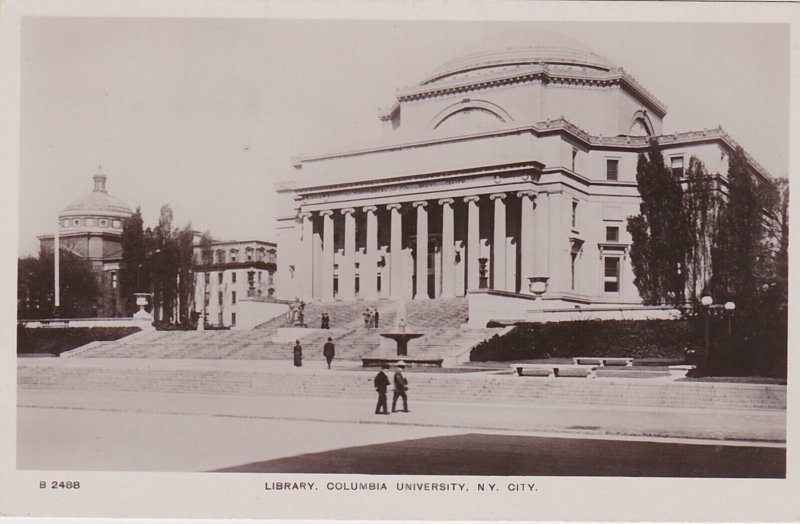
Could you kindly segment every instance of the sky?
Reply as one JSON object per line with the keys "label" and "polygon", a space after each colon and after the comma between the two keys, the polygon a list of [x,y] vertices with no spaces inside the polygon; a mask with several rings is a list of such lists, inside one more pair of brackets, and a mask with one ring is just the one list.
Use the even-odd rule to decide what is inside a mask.
{"label": "sky", "polygon": [[396,89],[417,84],[441,63],[473,51],[519,46],[551,31],[580,41],[624,68],[668,107],[663,132],[699,130],[720,125],[774,176],[788,177],[789,29],[785,24],[596,23],[144,18],[27,17],[22,20],[19,200],[19,255],[34,254],[38,248],[37,235],[52,234],[59,210],[91,191],[92,177],[101,165],[111,193],[134,208],[140,205],[146,226],[157,223],[160,206],[170,203],[178,226],[187,225],[221,239],[275,239],[273,220],[291,206],[272,189],[276,181],[292,175],[291,156],[329,152],[374,141],[383,132],[377,109],[393,104]]}

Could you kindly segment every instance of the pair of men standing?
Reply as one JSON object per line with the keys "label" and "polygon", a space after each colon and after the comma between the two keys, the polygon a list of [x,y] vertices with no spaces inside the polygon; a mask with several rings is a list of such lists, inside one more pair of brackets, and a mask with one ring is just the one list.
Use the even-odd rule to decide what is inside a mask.
{"label": "pair of men standing", "polygon": [[[392,406],[392,412],[396,412],[396,405],[399,398],[403,398],[403,411],[409,413],[406,394],[408,382],[403,373],[405,366],[405,362],[401,361],[397,365],[397,370],[394,375],[393,379],[394,387],[394,392]],[[374,380],[374,384],[378,393],[378,401],[375,412],[377,414],[388,414],[386,391],[390,383],[385,371],[389,365],[383,365],[381,370],[376,376]]]}

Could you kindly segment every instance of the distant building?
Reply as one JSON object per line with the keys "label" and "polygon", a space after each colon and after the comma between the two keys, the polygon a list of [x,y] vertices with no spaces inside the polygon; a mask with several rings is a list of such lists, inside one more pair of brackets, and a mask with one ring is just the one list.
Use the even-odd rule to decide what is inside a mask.
{"label": "distant building", "polygon": [[195,309],[205,321],[204,325],[224,326],[228,327],[236,325],[237,304],[241,299],[251,297],[273,298],[276,292],[274,275],[277,267],[276,243],[272,242],[253,240],[249,241],[214,241],[208,246],[204,247],[196,243],[194,248],[195,298]]}
{"label": "distant building", "polygon": [[[102,295],[96,306],[95,317],[116,317],[125,315],[124,306],[120,299],[119,274],[122,256],[121,239],[124,223],[133,215],[133,211],[122,201],[108,193],[106,186],[107,176],[101,173],[93,176],[94,186],[91,192],[72,203],[59,213],[59,243],[61,252],[69,251],[89,261],[102,291]],[[40,248],[54,253],[55,235],[39,235]]]}
{"label": "distant building", "polygon": [[[637,155],[647,150],[650,138],[659,140],[668,167],[681,176],[693,154],[704,162],[709,172],[724,180],[736,142],[720,128],[663,134],[662,123],[668,108],[627,71],[578,42],[560,37],[530,35],[530,45],[476,53],[446,62],[415,85],[398,90],[394,103],[378,115],[386,127],[386,138],[346,150],[307,155],[295,159],[293,173],[276,188],[293,202],[294,212],[278,219],[277,231],[281,262],[279,285],[281,297],[310,300],[398,298],[431,299],[472,295],[486,297],[482,313],[519,320],[531,309],[592,307],[613,308],[642,305],[629,259],[631,239],[626,226],[627,217],[638,214],[640,201],[636,178]],[[750,169],[763,179],[770,175],[749,156]]]}

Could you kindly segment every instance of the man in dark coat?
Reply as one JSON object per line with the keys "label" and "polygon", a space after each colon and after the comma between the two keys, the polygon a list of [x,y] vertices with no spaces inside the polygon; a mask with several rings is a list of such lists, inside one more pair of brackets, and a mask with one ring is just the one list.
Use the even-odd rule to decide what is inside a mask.
{"label": "man in dark coat", "polygon": [[294,366],[298,367],[302,367],[302,348],[300,344],[299,340],[296,340],[295,347],[294,345],[293,350]]}
{"label": "man in dark coat", "polygon": [[329,370],[331,367],[331,363],[335,355],[335,348],[331,337],[328,337],[327,341],[324,345],[323,351],[323,355],[325,356]]}
{"label": "man in dark coat", "polygon": [[387,398],[387,388],[390,383],[388,378],[384,371],[389,366],[383,365],[381,369],[374,379],[374,385],[378,394],[378,400],[375,411],[375,414],[384,414],[388,415]]}
{"label": "man in dark coat", "polygon": [[398,398],[403,398],[403,411],[409,413],[406,394],[408,382],[403,373],[405,366],[405,362],[401,361],[397,364],[398,368],[393,378],[394,384],[394,390],[392,406],[392,412],[396,412],[396,406]]}

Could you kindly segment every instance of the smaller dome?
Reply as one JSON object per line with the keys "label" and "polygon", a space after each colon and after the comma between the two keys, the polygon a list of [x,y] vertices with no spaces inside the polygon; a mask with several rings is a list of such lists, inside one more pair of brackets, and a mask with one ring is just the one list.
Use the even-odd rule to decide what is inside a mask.
{"label": "smaller dome", "polygon": [[76,215],[87,216],[97,215],[98,216],[113,216],[127,218],[131,216],[133,212],[126,204],[119,199],[109,194],[106,189],[106,175],[99,173],[93,176],[94,186],[93,191],[70,204],[61,212],[60,216],[72,216]]}

